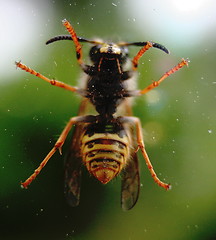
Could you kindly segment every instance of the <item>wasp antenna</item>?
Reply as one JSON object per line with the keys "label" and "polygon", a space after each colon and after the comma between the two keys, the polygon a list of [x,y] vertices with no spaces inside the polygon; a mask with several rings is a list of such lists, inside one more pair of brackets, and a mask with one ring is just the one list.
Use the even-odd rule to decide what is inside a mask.
{"label": "wasp antenna", "polygon": [[[125,42],[120,42],[119,45],[122,46],[138,46],[142,47],[146,46],[149,42],[149,41],[145,42],[131,42],[133,43]],[[164,46],[158,43],[152,42],[151,41],[152,47],[157,48],[163,51],[168,54],[170,53],[168,49]]]}
{"label": "wasp antenna", "polygon": [[[56,36],[50,39],[46,42],[46,46],[47,45],[56,41],[67,40],[72,40],[72,39],[71,35],[59,35],[57,36]],[[83,38],[84,37],[78,37],[76,38],[80,41],[78,42],[86,42],[95,44],[98,43],[96,44],[101,44],[101,43],[91,40]]]}
{"label": "wasp antenna", "polygon": [[156,43],[152,42],[153,47],[157,48],[163,51],[168,54],[171,52],[164,46],[158,43]]}
{"label": "wasp antenna", "polygon": [[[157,48],[163,51],[168,54],[170,53],[168,49],[166,47],[161,44],[153,42],[151,42],[153,47],[156,48]],[[138,42],[133,45],[137,46],[144,46],[148,44],[148,42]]]}
{"label": "wasp antenna", "polygon": [[69,35],[59,35],[57,36],[56,36],[50,39],[46,42],[46,46],[47,45],[56,41],[65,40],[72,40],[72,37]]}

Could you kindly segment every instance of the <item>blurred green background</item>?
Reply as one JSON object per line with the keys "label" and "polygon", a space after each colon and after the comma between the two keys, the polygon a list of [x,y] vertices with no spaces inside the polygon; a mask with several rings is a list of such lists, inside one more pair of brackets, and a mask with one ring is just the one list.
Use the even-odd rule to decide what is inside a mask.
{"label": "blurred green background", "polygon": [[[216,239],[216,180],[215,173],[216,163],[215,159],[216,145],[216,75],[215,58],[216,54],[215,37],[216,18],[215,14],[216,4],[213,0],[188,1],[154,0],[148,1],[134,0],[106,1],[94,0],[90,1],[58,0],[43,1],[25,0],[0,1],[1,34],[0,39],[1,62],[0,70],[0,239],[7,239],[116,239],[137,240],[141,239],[210,240]],[[46,46],[45,41],[56,35],[67,33],[60,21],[65,18],[71,22],[79,35],[87,38],[100,37],[107,39],[130,41],[141,41],[152,40],[165,45],[172,52],[169,56],[156,49],[149,50],[140,61],[139,70],[139,88],[146,86],[153,80],[157,80],[162,74],[180,61],[182,57],[190,59],[189,68],[184,68],[170,77],[157,89],[135,100],[134,115],[139,117],[142,121],[147,150],[156,171],[160,178],[172,184],[172,190],[167,192],[157,186],[153,181],[140,155],[140,166],[142,187],[138,203],[131,211],[123,212],[120,206],[120,177],[104,186],[89,176],[85,169],[82,183],[81,204],[76,208],[71,208],[66,204],[63,194],[63,157],[56,153],[39,176],[31,185],[28,190],[21,190],[19,183],[29,176],[52,147],[58,135],[70,117],[76,115],[80,99],[72,93],[53,87],[39,79],[15,68],[14,61],[19,60],[45,75],[76,86],[80,73],[75,57],[74,45],[69,41],[63,41]],[[65,154],[70,140],[70,136],[62,149]],[[131,48],[131,57],[137,53],[138,48]],[[85,45],[86,60],[89,46]]]}

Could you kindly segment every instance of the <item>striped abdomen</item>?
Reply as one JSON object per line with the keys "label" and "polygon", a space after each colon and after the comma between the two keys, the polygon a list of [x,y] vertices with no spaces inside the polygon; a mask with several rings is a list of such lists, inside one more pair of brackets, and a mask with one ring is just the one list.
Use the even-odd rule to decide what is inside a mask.
{"label": "striped abdomen", "polygon": [[120,136],[115,133],[95,133],[90,136],[87,134],[84,135],[82,139],[82,145],[81,150],[83,157],[83,161],[87,168],[89,172],[95,176],[101,183],[105,184],[107,183],[120,173],[122,169],[125,165],[128,158],[130,154],[129,151],[129,140],[126,134]]}

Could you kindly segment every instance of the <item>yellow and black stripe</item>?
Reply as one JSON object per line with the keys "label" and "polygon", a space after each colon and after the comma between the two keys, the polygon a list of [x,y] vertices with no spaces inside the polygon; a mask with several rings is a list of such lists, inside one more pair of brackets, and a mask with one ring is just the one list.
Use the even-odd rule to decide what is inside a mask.
{"label": "yellow and black stripe", "polygon": [[[94,133],[90,135],[87,132],[83,135],[82,140],[81,149],[83,161],[87,168],[89,172],[95,176],[98,180],[104,184],[108,183],[112,179],[121,172],[122,169],[125,165],[130,155],[129,140],[128,136],[127,136],[126,132],[122,133],[122,129],[121,132],[113,133],[104,132],[100,133]],[[109,129],[112,129],[112,126],[109,125]]]}

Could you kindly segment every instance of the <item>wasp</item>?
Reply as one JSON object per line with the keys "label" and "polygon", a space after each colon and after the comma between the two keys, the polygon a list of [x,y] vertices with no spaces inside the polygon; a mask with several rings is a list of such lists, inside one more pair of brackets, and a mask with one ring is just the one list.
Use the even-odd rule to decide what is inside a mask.
{"label": "wasp", "polygon": [[[85,75],[85,79],[83,87],[77,87],[52,79],[48,78],[36,71],[20,62],[16,62],[17,67],[44,80],[52,85],[74,92],[83,97],[82,98],[78,115],[70,119],[60,135],[54,146],[31,176],[25,181],[21,183],[23,188],[27,188],[32,181],[34,180],[57,150],[62,154],[62,147],[73,125],[75,127],[71,145],[65,161],[65,187],[64,191],[67,199],[70,205],[77,206],[80,201],[81,171],[82,165],[85,165],[91,175],[92,175],[102,183],[106,184],[121,173],[122,177],[121,202],[122,208],[125,210],[131,209],[136,203],[138,198],[140,186],[140,182],[137,152],[140,149],[147,166],[154,181],[160,186],[166,189],[170,189],[171,185],[161,181],[156,175],[145,148],[140,120],[132,115],[130,98],[143,95],[160,85],[167,77],[177,71],[184,66],[188,64],[188,60],[183,60],[164,74],[158,81],[154,81],[149,85],[143,89],[139,90],[133,88],[131,83],[135,80],[139,61],[145,52],[151,48],[158,48],[166,53],[170,53],[163,45],[153,42],[120,42],[116,43],[100,40],[94,40],[78,37],[74,29],[68,20],[63,20],[63,24],[70,35],[60,35],[52,38],[45,43],[48,44],[58,41],[65,40],[69,40],[73,41],[75,48],[77,61]],[[89,57],[92,63],[91,65],[84,63],[81,43],[87,43],[92,44],[89,53]],[[128,47],[137,46],[141,48],[136,55],[131,59],[129,58]],[[95,109],[95,114],[89,114],[89,108]]]}

